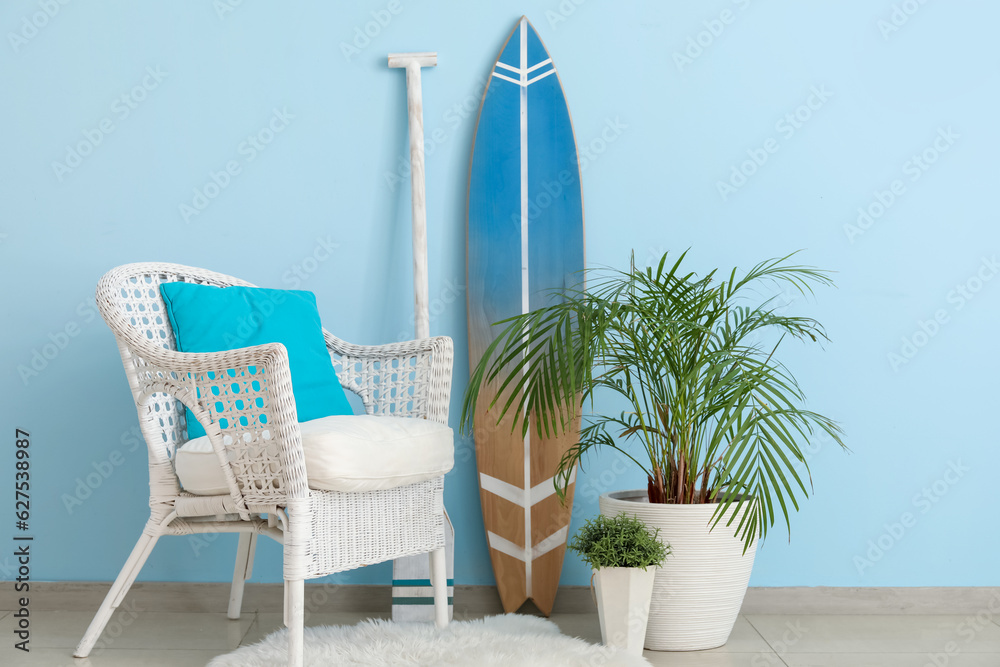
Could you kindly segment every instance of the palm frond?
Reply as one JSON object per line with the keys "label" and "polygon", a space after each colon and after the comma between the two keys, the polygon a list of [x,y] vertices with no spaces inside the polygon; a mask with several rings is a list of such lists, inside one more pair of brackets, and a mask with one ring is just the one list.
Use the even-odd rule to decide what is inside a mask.
{"label": "palm frond", "polygon": [[[591,416],[576,443],[562,457],[554,478],[558,493],[564,499],[573,471],[593,449],[610,448],[628,457],[651,478],[663,479],[664,497],[670,502],[716,502],[715,524],[724,522],[749,547],[779,520],[790,528],[790,515],[808,495],[812,482],[803,446],[819,432],[844,447],[841,428],[833,421],[805,408],[805,396],[791,372],[776,357],[784,338],[813,342],[828,340],[824,327],[814,319],[784,313],[790,303],[779,304],[766,290],[812,297],[814,288],[832,285],[830,272],[792,262],[797,253],[756,263],[748,272],[698,274],[687,269],[687,252],[675,257],[666,254],[650,267],[635,267],[634,256],[628,271],[606,268],[584,272],[589,288],[578,287],[551,293],[548,306],[497,323],[498,334],[474,369],[463,401],[461,427],[468,433],[477,418],[498,424],[505,418],[526,434],[532,420],[539,435],[551,436],[571,430],[585,404],[593,406],[596,395],[613,394],[631,407],[617,416]],[[482,388],[489,385],[493,400],[482,402]]]}

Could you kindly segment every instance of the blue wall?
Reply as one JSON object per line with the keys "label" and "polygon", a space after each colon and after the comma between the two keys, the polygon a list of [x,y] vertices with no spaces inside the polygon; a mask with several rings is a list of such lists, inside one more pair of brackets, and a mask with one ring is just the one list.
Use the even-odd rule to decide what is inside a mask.
{"label": "blue wall", "polygon": [[[583,152],[589,264],[625,266],[633,248],[640,262],[689,247],[700,268],[739,266],[801,248],[806,262],[837,271],[837,287],[789,305],[826,323],[833,341],[823,349],[790,346],[786,355],[816,409],[842,420],[853,455],[817,441],[810,452],[816,494],[795,518],[790,544],[779,529],[759,553],[753,585],[999,585],[994,490],[1000,455],[993,420],[1000,363],[995,348],[1000,288],[995,261],[1000,245],[993,192],[1000,174],[996,26],[1000,10],[994,3],[848,0],[813,3],[714,0],[696,3],[563,1],[477,4],[475,12],[461,2],[273,3],[160,3],[10,0],[0,7],[0,128],[0,255],[3,385],[1,498],[12,501],[14,428],[31,432],[33,577],[48,580],[109,580],[123,563],[146,518],[146,454],[134,436],[135,415],[112,337],[90,303],[96,279],[111,266],[138,260],[174,261],[234,274],[264,286],[305,288],[316,292],[325,324],[348,341],[378,343],[406,338],[412,327],[404,75],[384,66],[388,51],[437,50],[441,64],[424,75],[433,333],[453,336],[457,347],[453,424],[467,377],[464,271],[468,155],[481,88],[500,45],[522,11],[533,21],[559,66]],[[470,447],[463,441],[445,495],[458,531],[456,578],[461,584],[491,583]],[[142,576],[148,580],[229,580],[235,541],[226,536],[213,542],[173,537],[161,542]],[[643,483],[610,455],[591,458],[579,482],[575,523],[596,512],[596,494]],[[280,579],[280,550],[265,544],[254,575],[260,582]],[[239,171],[209,200],[195,198],[231,160]],[[346,582],[386,581],[384,565],[342,576]],[[569,555],[563,583],[586,584],[587,571]],[[247,141],[273,123],[271,142],[257,148]],[[9,544],[14,519],[7,510],[0,535]],[[0,558],[0,578],[13,577],[8,555]],[[81,141],[85,157],[66,156]]]}

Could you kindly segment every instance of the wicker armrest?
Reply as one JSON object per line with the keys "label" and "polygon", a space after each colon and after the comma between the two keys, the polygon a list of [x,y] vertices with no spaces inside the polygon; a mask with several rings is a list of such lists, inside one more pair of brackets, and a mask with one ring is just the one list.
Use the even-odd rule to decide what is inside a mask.
{"label": "wicker armrest", "polygon": [[307,494],[306,475],[286,349],[280,342],[221,352],[205,353],[182,353],[145,344],[140,351],[129,347],[130,357],[136,368],[134,389],[141,425],[148,442],[157,431],[156,414],[146,406],[156,392],[172,395],[187,406],[204,427],[222,466],[234,500],[243,508],[247,504],[282,503],[290,498],[304,498]]}
{"label": "wicker armrest", "polygon": [[443,336],[376,346],[364,346],[347,343],[324,331],[325,338],[342,385],[360,396],[368,414],[424,418],[446,424],[448,419],[453,359],[453,341]]}

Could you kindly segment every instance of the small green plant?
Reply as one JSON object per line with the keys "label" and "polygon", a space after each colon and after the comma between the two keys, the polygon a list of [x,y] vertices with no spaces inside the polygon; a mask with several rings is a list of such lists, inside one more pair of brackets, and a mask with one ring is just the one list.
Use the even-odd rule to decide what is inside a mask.
{"label": "small green plant", "polygon": [[614,517],[600,515],[586,522],[577,532],[569,545],[570,549],[576,552],[594,569],[613,567],[640,568],[645,569],[650,566],[660,567],[670,551],[670,547],[658,540],[659,528],[651,534],[644,523],[634,516],[629,516],[624,512]]}

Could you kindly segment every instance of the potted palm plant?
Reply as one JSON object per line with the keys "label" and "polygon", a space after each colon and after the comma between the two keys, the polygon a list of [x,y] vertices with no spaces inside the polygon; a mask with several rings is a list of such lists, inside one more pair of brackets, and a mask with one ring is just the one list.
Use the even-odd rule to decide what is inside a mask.
{"label": "potted palm plant", "polygon": [[579,415],[580,406],[623,400],[629,407],[618,414],[588,414],[578,442],[565,453],[556,472],[556,491],[564,495],[576,466],[589,451],[603,448],[618,451],[646,472],[647,489],[604,494],[599,500],[602,514],[633,513],[670,542],[672,550],[666,566],[657,571],[645,645],[652,650],[691,650],[718,647],[727,641],[745,594],[758,542],[779,519],[790,527],[789,514],[810,491],[803,478],[811,480],[803,446],[813,437],[831,438],[843,447],[840,427],[832,420],[806,408],[804,395],[792,373],[778,360],[779,347],[790,338],[813,343],[827,338],[821,325],[812,318],[789,315],[766,291],[785,290],[811,295],[813,286],[833,284],[828,272],[792,263],[792,255],[759,263],[745,274],[711,272],[701,277],[685,267],[686,252],[673,262],[665,254],[655,266],[591,271],[589,288],[564,289],[548,306],[503,321],[503,329],[474,370],[463,403],[463,425],[469,429],[482,384],[496,381],[502,388],[486,415],[501,420],[508,412],[526,433],[532,418],[540,434],[565,431]]}
{"label": "potted palm plant", "polygon": [[642,654],[656,568],[663,564],[670,548],[658,539],[658,529],[651,533],[642,521],[623,512],[613,517],[599,515],[581,527],[569,545],[591,567],[603,643],[634,655]]}

